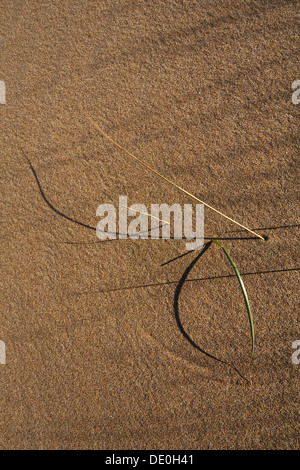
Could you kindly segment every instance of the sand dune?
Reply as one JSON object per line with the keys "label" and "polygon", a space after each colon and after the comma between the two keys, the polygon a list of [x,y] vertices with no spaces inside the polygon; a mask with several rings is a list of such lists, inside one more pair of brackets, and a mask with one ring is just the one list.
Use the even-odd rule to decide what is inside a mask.
{"label": "sand dune", "polygon": [[[298,449],[299,365],[292,362],[292,343],[300,339],[297,314],[298,268],[297,161],[299,154],[299,105],[292,102],[292,82],[300,79],[297,64],[298,23],[295,1],[162,1],[61,1],[31,2],[2,0],[0,24],[1,52],[0,79],[5,85],[5,103],[0,103],[2,254],[0,339],[6,347],[6,364],[1,364],[1,449]],[[98,240],[94,230],[97,224],[96,209],[100,203],[117,204],[120,195],[126,195],[130,204],[193,203],[191,199],[130,159],[92,126],[88,116],[126,149],[194,195],[269,239],[263,242],[207,208],[205,212],[205,238],[218,238],[227,246],[243,276],[252,307],[256,337],[255,356],[250,365],[251,338],[243,298],[230,264],[219,248],[213,245],[193,263],[200,252],[186,252],[185,240]]]}

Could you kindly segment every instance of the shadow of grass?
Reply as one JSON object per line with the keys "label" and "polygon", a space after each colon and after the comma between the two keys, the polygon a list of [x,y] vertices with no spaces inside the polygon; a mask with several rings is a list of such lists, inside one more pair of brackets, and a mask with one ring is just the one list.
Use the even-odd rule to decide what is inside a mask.
{"label": "shadow of grass", "polygon": [[175,291],[173,304],[174,312],[175,317],[177,325],[181,333],[188,342],[196,349],[211,359],[228,366],[232,369],[242,378],[246,381],[250,383],[248,379],[244,377],[236,367],[232,364],[213,355],[202,348],[192,339],[184,328],[180,318],[179,303],[180,295],[185,282],[189,274],[193,268],[200,259],[206,252],[210,248],[212,241],[206,243],[201,251],[188,266],[184,272],[177,285]]}

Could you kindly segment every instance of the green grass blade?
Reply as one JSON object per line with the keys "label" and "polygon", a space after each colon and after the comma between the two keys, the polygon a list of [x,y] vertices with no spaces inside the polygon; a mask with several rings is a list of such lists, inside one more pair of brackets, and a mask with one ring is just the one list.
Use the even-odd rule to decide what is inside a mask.
{"label": "green grass blade", "polygon": [[246,306],[250,325],[251,335],[252,344],[251,353],[251,358],[253,357],[254,351],[254,345],[255,341],[254,328],[253,319],[251,311],[250,304],[246,290],[243,281],[236,265],[234,262],[225,246],[216,240],[211,241],[221,247],[232,266],[237,277],[242,291]]}

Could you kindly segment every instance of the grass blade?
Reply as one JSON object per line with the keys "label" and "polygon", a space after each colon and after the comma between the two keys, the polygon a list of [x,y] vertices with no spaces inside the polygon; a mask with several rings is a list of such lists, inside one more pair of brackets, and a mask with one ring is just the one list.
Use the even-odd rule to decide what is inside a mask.
{"label": "grass blade", "polygon": [[236,224],[245,230],[251,233],[260,239],[266,241],[264,237],[245,226],[233,219],[229,217],[213,207],[192,194],[169,179],[164,176],[134,155],[119,144],[115,141],[99,127],[97,123],[89,116],[87,116],[88,119],[99,132],[105,137],[109,140],[117,147],[123,151],[129,156],[136,161],[141,165],[149,170],[179,190],[195,200],[199,202],[220,215],[225,218]]}
{"label": "grass blade", "polygon": [[250,325],[251,335],[252,346],[251,351],[251,358],[253,357],[254,351],[255,336],[254,332],[254,328],[253,319],[251,311],[250,304],[246,290],[243,281],[236,265],[234,262],[225,246],[218,241],[217,240],[213,240],[211,241],[221,247],[232,266],[237,277],[242,291],[246,306]]}

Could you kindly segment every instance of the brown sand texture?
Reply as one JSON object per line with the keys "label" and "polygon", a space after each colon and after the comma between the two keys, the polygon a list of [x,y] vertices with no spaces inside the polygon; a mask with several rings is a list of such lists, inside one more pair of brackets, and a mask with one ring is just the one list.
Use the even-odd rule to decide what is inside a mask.
{"label": "brown sand texture", "polygon": [[[0,449],[97,449],[101,450],[292,449],[299,448],[299,365],[292,361],[293,343],[300,339],[297,309],[298,269],[297,161],[299,154],[299,106],[292,101],[292,83],[299,78],[299,13],[296,1],[230,0],[155,0],[59,1],[1,0],[0,37],[1,50],[0,79],[6,86],[6,103],[1,105],[1,306],[0,339],[6,346],[6,363],[0,365],[1,406]],[[213,244],[205,253],[186,251],[184,240],[122,239],[101,242],[95,235],[97,206],[103,203],[118,204],[119,195],[127,195],[129,204],[183,204],[196,202],[136,163],[96,130],[89,116],[117,142],[171,180],[236,220],[269,238],[264,242],[212,211],[205,208],[205,243],[213,237],[225,244],[241,272],[250,299],[256,334],[255,355],[250,363],[251,342],[247,313],[237,279],[221,248]]]}

